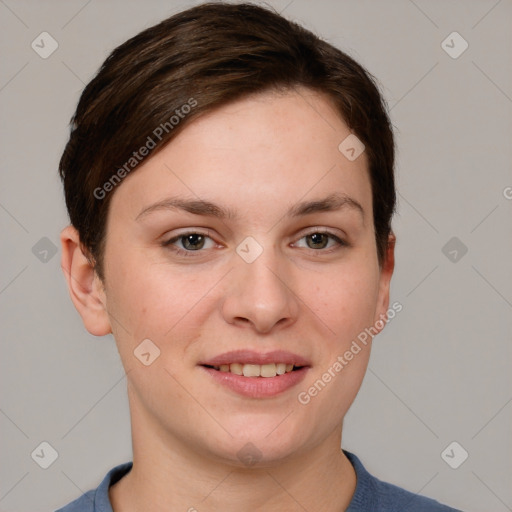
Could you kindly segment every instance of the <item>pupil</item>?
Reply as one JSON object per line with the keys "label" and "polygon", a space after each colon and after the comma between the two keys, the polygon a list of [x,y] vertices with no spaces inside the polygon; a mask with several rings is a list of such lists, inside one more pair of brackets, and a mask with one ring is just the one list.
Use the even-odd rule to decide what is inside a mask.
{"label": "pupil", "polygon": [[198,234],[191,234],[184,237],[183,238],[184,242],[183,244],[185,248],[194,250],[199,249],[204,245],[204,238],[202,235]]}
{"label": "pupil", "polygon": [[309,235],[309,236],[312,242],[313,248],[322,248],[326,246],[326,241],[327,237],[322,233],[315,233],[311,235]]}

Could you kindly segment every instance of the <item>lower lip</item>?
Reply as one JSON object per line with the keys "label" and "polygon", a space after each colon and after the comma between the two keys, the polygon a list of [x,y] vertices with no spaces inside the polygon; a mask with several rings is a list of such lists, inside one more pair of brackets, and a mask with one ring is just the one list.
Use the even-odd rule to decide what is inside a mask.
{"label": "lower lip", "polygon": [[222,385],[241,395],[252,398],[266,398],[278,395],[294,387],[304,379],[309,368],[305,367],[274,377],[245,377],[229,372],[223,372],[207,367],[201,366],[209,375]]}

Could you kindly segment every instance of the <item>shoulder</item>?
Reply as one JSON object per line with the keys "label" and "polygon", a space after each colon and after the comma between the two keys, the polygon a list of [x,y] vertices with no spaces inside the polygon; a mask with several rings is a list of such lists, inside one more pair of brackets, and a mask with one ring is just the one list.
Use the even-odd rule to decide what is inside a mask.
{"label": "shoulder", "polygon": [[129,472],[133,464],[129,462],[115,467],[107,473],[100,485],[96,489],[88,491],[78,498],[64,507],[57,510],[56,512],[112,512],[112,508],[110,503],[108,491],[110,486],[115,483]]}
{"label": "shoulder", "polygon": [[374,512],[406,512],[410,511],[419,512],[461,512],[442,504],[432,499],[412,493],[394,485],[382,481],[374,477],[366,471],[360,460],[354,455],[348,452],[344,451],[355,469],[357,480],[356,489],[353,497],[347,512],[361,512],[371,510]]}

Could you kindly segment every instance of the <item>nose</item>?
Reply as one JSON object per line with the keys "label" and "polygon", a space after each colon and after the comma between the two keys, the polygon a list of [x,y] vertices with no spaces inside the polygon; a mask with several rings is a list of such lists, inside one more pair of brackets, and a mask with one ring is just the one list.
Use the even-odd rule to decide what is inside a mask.
{"label": "nose", "polygon": [[261,334],[267,334],[291,325],[297,320],[299,311],[299,300],[293,291],[293,279],[290,271],[285,268],[285,261],[279,259],[274,250],[265,250],[254,262],[248,263],[235,255],[236,260],[235,269],[229,273],[230,282],[222,306],[222,315],[226,322],[241,327],[249,327]]}

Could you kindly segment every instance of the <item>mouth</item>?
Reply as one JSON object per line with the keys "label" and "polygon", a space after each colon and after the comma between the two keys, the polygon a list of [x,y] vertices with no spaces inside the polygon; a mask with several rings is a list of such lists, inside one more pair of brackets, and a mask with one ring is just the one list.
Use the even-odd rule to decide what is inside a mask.
{"label": "mouth", "polygon": [[303,380],[311,365],[305,358],[288,352],[280,351],[265,353],[260,353],[252,351],[233,351],[219,356],[199,364],[217,383],[238,395],[254,398],[267,398],[281,394],[295,386]]}

